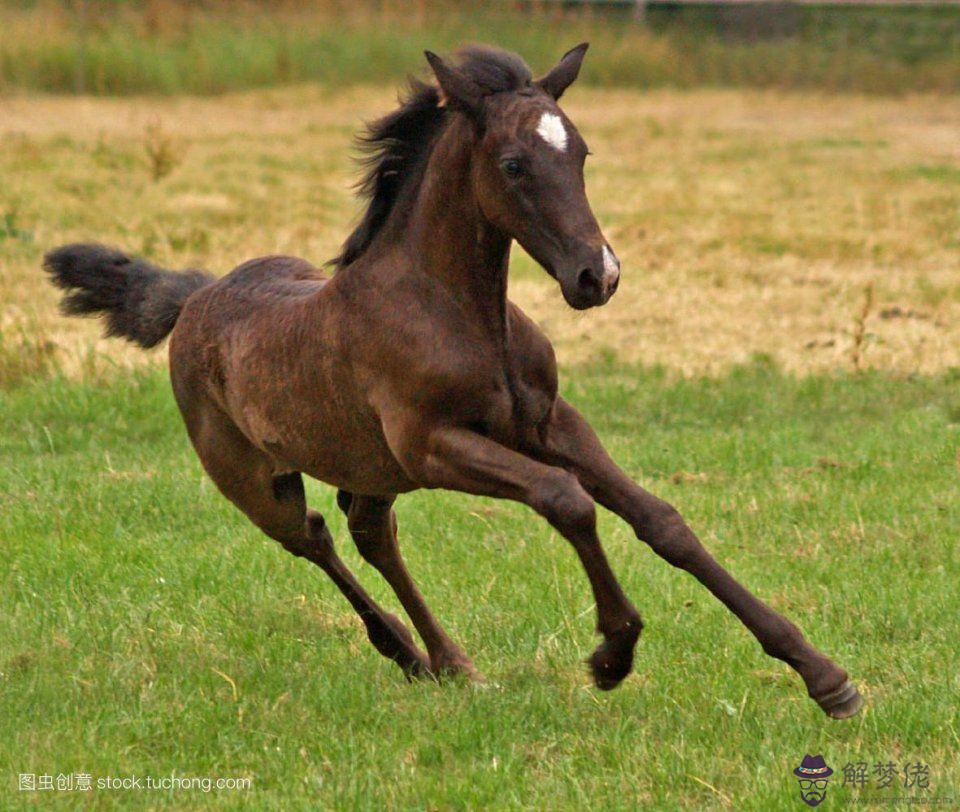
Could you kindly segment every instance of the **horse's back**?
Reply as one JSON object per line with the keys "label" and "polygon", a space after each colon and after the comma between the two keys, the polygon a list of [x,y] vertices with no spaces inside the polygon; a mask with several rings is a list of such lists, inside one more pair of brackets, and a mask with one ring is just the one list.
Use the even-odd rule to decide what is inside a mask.
{"label": "horse's back", "polygon": [[295,321],[298,308],[306,300],[320,292],[330,280],[321,270],[306,260],[295,257],[278,255],[261,257],[247,261],[213,283],[195,292],[186,302],[177,321],[171,341],[171,352],[192,352],[201,345],[216,344],[235,328],[255,332]]}
{"label": "horse's back", "polygon": [[271,255],[246,261],[204,291],[225,298],[235,297],[245,300],[260,298],[267,300],[279,298],[298,298],[314,294],[330,280],[321,270],[306,260],[297,257],[281,255]]}
{"label": "horse's back", "polygon": [[209,389],[209,384],[223,382],[231,354],[246,355],[255,348],[276,341],[280,332],[297,329],[301,308],[329,282],[320,269],[303,259],[287,256],[266,256],[245,262],[223,277],[194,293],[185,303],[172,334],[170,344],[170,362],[175,391],[179,383],[193,388]]}

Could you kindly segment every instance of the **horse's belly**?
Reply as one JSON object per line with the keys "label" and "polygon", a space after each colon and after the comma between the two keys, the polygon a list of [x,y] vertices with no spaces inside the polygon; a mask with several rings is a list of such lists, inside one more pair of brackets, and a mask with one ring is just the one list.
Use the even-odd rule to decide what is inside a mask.
{"label": "horse's belly", "polygon": [[324,438],[328,441],[311,448],[304,448],[299,470],[314,478],[350,492],[365,495],[387,495],[401,493],[415,489],[416,485],[405,474],[388,447],[378,424],[349,437],[343,432]]}
{"label": "horse's belly", "polygon": [[282,408],[257,404],[245,408],[241,419],[242,429],[253,442],[273,458],[279,471],[298,471],[348,492],[368,495],[388,495],[412,490],[416,487],[406,476],[387,445],[379,422],[374,416],[320,405],[301,402],[300,408],[289,414]]}

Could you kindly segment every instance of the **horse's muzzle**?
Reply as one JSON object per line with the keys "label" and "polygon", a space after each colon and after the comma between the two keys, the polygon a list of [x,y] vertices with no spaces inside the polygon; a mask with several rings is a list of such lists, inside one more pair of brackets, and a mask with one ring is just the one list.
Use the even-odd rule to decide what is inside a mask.
{"label": "horse's muzzle", "polygon": [[578,260],[557,274],[565,300],[571,307],[581,310],[605,304],[617,290],[620,278],[620,262],[608,245],[604,243],[599,251],[595,249],[584,251]]}

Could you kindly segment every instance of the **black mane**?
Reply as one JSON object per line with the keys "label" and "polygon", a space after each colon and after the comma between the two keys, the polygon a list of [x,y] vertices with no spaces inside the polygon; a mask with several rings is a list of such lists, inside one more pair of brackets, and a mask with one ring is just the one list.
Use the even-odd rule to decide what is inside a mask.
{"label": "black mane", "polygon": [[[328,262],[338,271],[350,265],[366,251],[386,223],[401,192],[415,179],[419,183],[430,146],[446,120],[449,111],[441,104],[441,94],[437,87],[412,79],[406,94],[400,98],[400,106],[393,112],[369,124],[356,140],[365,171],[357,187],[359,196],[369,201],[361,221],[343,244],[340,254]],[[471,79],[486,95],[517,90],[530,85],[532,78],[529,68],[518,55],[488,46],[467,46],[454,56],[453,64],[459,72]]]}

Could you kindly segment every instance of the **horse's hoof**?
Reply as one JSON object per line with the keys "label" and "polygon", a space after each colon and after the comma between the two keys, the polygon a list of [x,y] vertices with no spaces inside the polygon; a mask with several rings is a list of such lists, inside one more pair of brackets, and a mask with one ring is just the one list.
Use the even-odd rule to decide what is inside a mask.
{"label": "horse's hoof", "polygon": [[831,718],[842,719],[852,717],[859,712],[863,704],[862,698],[855,684],[848,679],[840,688],[823,697],[817,699],[818,704]]}
{"label": "horse's hoof", "polygon": [[616,675],[606,674],[592,662],[590,662],[591,670],[594,682],[597,688],[602,691],[609,691],[618,687],[626,675]]}
{"label": "horse's hoof", "polygon": [[425,680],[436,679],[430,669],[430,665],[428,659],[424,656],[418,653],[411,653],[401,658],[395,658],[395,660],[401,668],[407,681],[412,683],[416,680]]}
{"label": "horse's hoof", "polygon": [[476,668],[468,656],[458,649],[455,653],[443,655],[436,663],[431,663],[430,670],[437,682],[444,682],[461,679],[470,682],[484,682],[483,676]]}
{"label": "horse's hoof", "polygon": [[600,644],[587,661],[596,687],[601,690],[608,691],[617,687],[632,670],[634,648],[642,627],[639,623],[629,625]]}
{"label": "horse's hoof", "polygon": [[459,660],[446,663],[438,667],[432,665],[432,672],[436,680],[441,683],[453,680],[462,680],[473,683],[484,683],[485,679],[469,660],[461,661]]}

